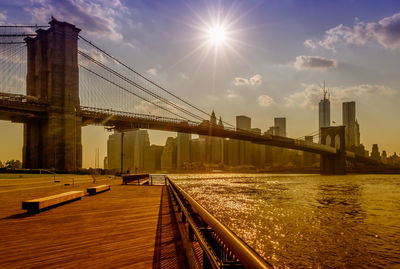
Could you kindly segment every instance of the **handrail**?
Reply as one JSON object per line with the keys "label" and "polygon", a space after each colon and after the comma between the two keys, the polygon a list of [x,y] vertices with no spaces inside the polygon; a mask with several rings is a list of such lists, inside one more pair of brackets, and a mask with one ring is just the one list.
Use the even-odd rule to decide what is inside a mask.
{"label": "handrail", "polygon": [[56,173],[45,169],[39,169],[40,176],[42,173],[42,171],[44,171],[48,173],[53,174],[53,179],[54,183],[56,180],[55,175],[56,177]]}
{"label": "handrail", "polygon": [[[271,264],[266,261],[257,253],[242,240],[233,232],[219,221],[212,215],[203,207],[198,203],[188,194],[181,188],[170,179],[167,177],[168,183],[169,181],[170,188],[174,193],[177,199],[179,199],[179,193],[185,201],[189,204],[190,208],[195,210],[198,215],[206,222],[223,242],[226,246],[245,267],[254,269],[261,268],[273,268]],[[183,207],[186,203],[179,201],[179,204]],[[186,219],[190,216],[185,216]]]}
{"label": "handrail", "polygon": [[[42,171],[44,171],[48,173],[53,175],[53,179],[55,183],[56,181],[56,175],[60,175],[56,173],[46,169],[39,169],[40,175],[42,174]],[[75,182],[75,177],[73,177],[63,176],[63,178],[72,179],[72,186],[74,186]]]}

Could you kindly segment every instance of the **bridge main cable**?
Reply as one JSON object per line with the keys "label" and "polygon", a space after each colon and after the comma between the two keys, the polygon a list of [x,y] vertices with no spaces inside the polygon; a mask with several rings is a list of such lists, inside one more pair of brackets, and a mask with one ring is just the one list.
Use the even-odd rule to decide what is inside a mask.
{"label": "bridge main cable", "polygon": [[205,119],[191,112],[160,96],[155,93],[136,83],[130,79],[122,75],[116,71],[100,62],[87,54],[79,50],[78,53],[83,56],[87,59],[104,69],[134,86],[148,94],[156,98],[170,106],[171,106],[180,111],[198,120],[202,121]]}
{"label": "bridge main cable", "polygon": [[[163,87],[147,78],[126,64],[122,62],[110,54],[100,48],[92,43],[92,42],[83,37],[83,36],[79,35],[79,38],[103,53],[112,59],[126,68],[146,81],[160,89],[167,93],[186,104],[187,105],[208,116],[210,116],[210,114],[199,108],[195,106],[176,95],[169,91]],[[224,123],[232,127],[234,127],[234,125],[224,121]]]}
{"label": "bridge main cable", "polygon": [[167,109],[152,102],[125,88],[113,82],[97,73],[79,64],[80,67],[93,74],[115,86],[116,86],[125,91],[140,98],[141,99],[162,109],[168,112],[185,120],[190,121],[192,121],[188,119]]}

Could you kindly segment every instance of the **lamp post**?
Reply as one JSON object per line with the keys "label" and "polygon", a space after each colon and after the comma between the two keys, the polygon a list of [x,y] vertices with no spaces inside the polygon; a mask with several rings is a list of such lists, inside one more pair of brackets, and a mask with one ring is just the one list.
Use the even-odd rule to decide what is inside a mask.
{"label": "lamp post", "polygon": [[121,130],[121,169],[120,173],[123,174],[123,144],[124,132],[125,131]]}
{"label": "lamp post", "polygon": [[74,139],[73,156],[73,168],[75,174],[76,172],[76,108],[74,105]]}

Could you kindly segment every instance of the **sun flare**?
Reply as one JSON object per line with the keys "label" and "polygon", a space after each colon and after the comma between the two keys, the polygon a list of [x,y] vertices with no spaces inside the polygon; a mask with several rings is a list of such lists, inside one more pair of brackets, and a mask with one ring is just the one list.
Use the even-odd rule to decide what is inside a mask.
{"label": "sun flare", "polygon": [[224,44],[227,40],[227,33],[226,29],[223,26],[217,25],[210,27],[207,32],[208,36],[208,40],[212,45],[217,46]]}

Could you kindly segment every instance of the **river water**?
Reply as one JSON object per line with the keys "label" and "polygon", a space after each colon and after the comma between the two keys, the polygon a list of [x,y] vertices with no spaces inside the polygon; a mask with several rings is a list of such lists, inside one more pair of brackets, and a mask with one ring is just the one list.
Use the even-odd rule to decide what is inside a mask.
{"label": "river water", "polygon": [[189,174],[169,176],[202,205],[277,268],[400,268],[400,175],[357,175],[335,176],[304,175],[236,174]]}

